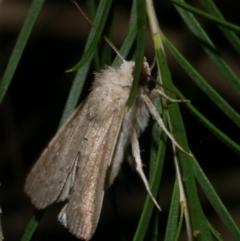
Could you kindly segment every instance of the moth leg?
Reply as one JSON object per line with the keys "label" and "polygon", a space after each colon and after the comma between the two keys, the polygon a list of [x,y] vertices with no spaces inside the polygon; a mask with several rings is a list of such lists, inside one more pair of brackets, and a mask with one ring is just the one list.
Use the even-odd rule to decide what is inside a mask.
{"label": "moth leg", "polygon": [[136,164],[131,151],[130,146],[125,152],[124,157],[129,163],[133,171],[134,170],[136,169]]}
{"label": "moth leg", "polygon": [[157,88],[153,89],[151,93],[150,98],[153,98],[158,94],[162,96],[167,100],[170,102],[174,103],[183,102],[191,102],[188,100],[181,100],[173,99],[166,95],[161,89],[155,89]]}
{"label": "moth leg", "polygon": [[161,117],[157,111],[155,107],[147,95],[143,94],[141,96],[143,100],[147,106],[149,110],[149,111],[158,123],[159,125],[169,138],[178,149],[190,156],[192,156],[192,154],[184,150],[177,142],[173,136],[167,129],[165,126],[163,121]]}
{"label": "moth leg", "polygon": [[142,180],[149,195],[156,206],[161,212],[161,209],[153,195],[151,191],[147,180],[142,168],[142,163],[140,155],[140,150],[137,135],[135,128],[132,132],[131,139],[132,153],[135,159],[136,165],[136,169],[140,176]]}

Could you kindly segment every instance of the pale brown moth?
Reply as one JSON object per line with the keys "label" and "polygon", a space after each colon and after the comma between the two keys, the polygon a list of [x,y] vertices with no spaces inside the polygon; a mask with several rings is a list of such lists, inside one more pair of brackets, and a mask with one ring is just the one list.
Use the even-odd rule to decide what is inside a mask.
{"label": "pale brown moth", "polygon": [[[25,190],[34,205],[39,209],[43,209],[52,203],[61,201],[68,200],[66,204],[59,215],[59,221],[68,228],[70,232],[76,236],[85,240],[89,240],[94,233],[98,222],[101,210],[104,192],[113,182],[119,171],[122,162],[124,158],[124,152],[127,146],[131,143],[132,153],[136,163],[136,169],[143,181],[149,194],[157,207],[160,209],[155,199],[151,193],[147,180],[143,172],[138,137],[147,126],[150,113],[154,117],[164,131],[178,148],[184,151],[175,140],[165,127],[160,116],[152,103],[152,99],[156,97],[156,94],[164,94],[158,89],[149,89],[149,83],[150,79],[145,76],[150,75],[150,69],[148,63],[144,59],[143,68],[144,76],[143,74],[139,84],[137,96],[134,103],[130,109],[126,111],[125,105],[129,95],[133,79],[134,61],[123,61],[120,68],[116,69],[111,67],[107,67],[100,72],[95,74],[95,78],[91,92],[85,101],[81,103],[71,116],[58,132],[39,158],[27,178]],[[164,95],[170,101],[176,102],[178,100],[173,100]]]}
{"label": "pale brown moth", "polygon": [[150,114],[153,116],[163,130],[177,147],[184,152],[183,148],[175,141],[174,137],[170,134],[153,104],[152,100],[160,94],[170,101],[175,102],[179,102],[168,97],[161,90],[150,88],[150,78],[151,72],[146,59],[144,59],[142,72],[135,101],[130,109],[126,109],[126,103],[129,96],[133,80],[133,74],[135,62],[131,61],[127,61],[122,58],[122,63],[120,67],[116,69],[108,66],[98,73],[95,73],[95,77],[90,94],[77,108],[71,116],[58,132],[41,155],[27,177],[25,191],[37,209],[43,209],[55,202],[67,200],[66,204],[61,211],[58,217],[59,221],[73,234],[77,237],[86,240],[90,240],[96,229],[101,211],[104,193],[107,188],[112,184],[118,173],[124,158],[124,153],[128,145],[131,145],[132,151],[132,155],[135,161],[136,169],[144,183],[147,191],[153,201],[160,211],[159,206],[152,194],[149,185],[142,168],[138,138],[147,126]]}

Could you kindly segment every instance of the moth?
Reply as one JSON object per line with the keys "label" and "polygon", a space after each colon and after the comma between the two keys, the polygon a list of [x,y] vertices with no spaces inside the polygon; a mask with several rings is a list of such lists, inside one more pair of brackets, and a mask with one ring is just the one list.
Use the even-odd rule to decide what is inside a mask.
{"label": "moth", "polygon": [[159,210],[161,209],[152,194],[146,177],[143,171],[138,140],[139,135],[144,131],[148,123],[151,114],[163,130],[177,147],[184,152],[184,150],[176,141],[166,128],[161,118],[152,102],[157,95],[161,95],[171,102],[181,102],[178,100],[174,100],[167,96],[159,89],[153,88],[149,77],[151,74],[150,66],[144,57],[142,72],[140,79],[136,98],[130,109],[126,109],[126,103],[129,96],[132,85],[135,62],[131,61],[127,61],[122,58],[122,63],[119,68],[105,67],[102,71],[95,73],[95,77],[90,94],[77,108],[66,122],[60,129],[40,156],[28,175],[24,189],[27,194],[36,208],[43,209],[53,203],[67,200],[66,204],[61,211],[58,217],[59,221],[74,235],[79,238],[86,240],[90,240],[96,230],[101,210],[105,190],[110,187],[117,175],[121,166],[126,148],[131,144],[132,155],[135,162],[136,170],[142,179],[148,193]]}

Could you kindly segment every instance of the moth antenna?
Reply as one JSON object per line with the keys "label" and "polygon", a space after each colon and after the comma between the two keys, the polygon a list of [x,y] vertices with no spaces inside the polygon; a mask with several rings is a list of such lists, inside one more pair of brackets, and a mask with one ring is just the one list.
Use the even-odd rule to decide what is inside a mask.
{"label": "moth antenna", "polygon": [[[111,40],[104,35],[102,35],[104,39],[112,48],[115,52],[120,58],[124,63],[125,60],[121,55],[115,46],[111,41]],[[72,0],[72,1],[80,12],[85,18],[89,23],[90,25],[96,29],[97,29],[97,27],[88,17],[80,7],[74,0]]]}
{"label": "moth antenna", "polygon": [[157,61],[156,57],[155,55],[153,62],[150,67],[150,71],[152,72],[152,71],[155,66]]}

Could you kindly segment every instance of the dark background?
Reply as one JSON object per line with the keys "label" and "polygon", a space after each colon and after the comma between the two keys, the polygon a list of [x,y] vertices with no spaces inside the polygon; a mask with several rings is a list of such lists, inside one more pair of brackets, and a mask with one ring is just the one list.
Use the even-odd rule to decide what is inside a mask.
{"label": "dark background", "polygon": [[[0,108],[0,201],[2,209],[2,223],[5,240],[19,240],[23,233],[31,217],[33,207],[23,191],[24,182],[27,174],[35,161],[56,131],[75,73],[65,73],[65,71],[74,65],[81,57],[89,29],[87,22],[80,14],[72,3],[67,0],[51,1],[47,0],[41,11],[8,91]],[[240,194],[239,190],[240,172],[239,156],[226,146],[195,119],[182,104],[181,108],[190,146],[192,151],[237,223],[240,224]],[[123,167],[124,183],[118,178],[106,196],[100,221],[93,240],[120,240],[121,236],[114,212],[112,197],[115,192],[121,224],[120,228],[129,241],[133,236],[141,213],[146,192],[138,175],[130,169],[128,163],[124,163]],[[160,1],[155,5],[161,27],[164,32],[188,60],[209,82],[236,110],[240,111],[240,101],[204,53],[194,37],[188,30],[170,3],[166,1]],[[209,100],[191,81],[170,55],[167,53],[172,76],[175,84],[182,89],[187,98],[218,127],[224,131],[227,135],[238,143],[240,142],[239,129],[220,112]],[[0,73],[2,77],[31,1],[23,0],[8,0],[0,3]],[[72,240],[76,239],[58,223],[56,217],[63,204],[56,204],[47,209],[36,235],[37,240],[67,239]],[[160,214],[160,231],[163,236],[175,175],[174,167],[170,149],[165,164],[160,198],[159,202],[163,210]],[[201,19],[201,23],[236,74],[240,77],[239,58],[219,31],[214,25],[205,20]],[[115,1],[114,9],[113,42],[118,48],[126,36],[128,26],[130,3],[126,1]],[[226,19],[236,24],[240,24],[239,13],[240,1],[216,1]],[[224,240],[230,240],[211,207],[200,190],[201,201],[205,212],[209,219],[221,233]],[[141,148],[143,152],[143,162],[148,166],[148,144],[143,142],[149,135],[151,128],[149,127],[141,139]],[[150,63],[154,57],[153,44],[148,30],[146,50],[145,54]],[[84,95],[88,93],[89,84],[93,79],[93,75],[89,74],[89,78],[84,90]],[[191,1],[196,7],[201,7],[198,1]],[[84,2],[80,1],[80,5],[84,9]],[[94,71],[93,65],[90,73]]]}

